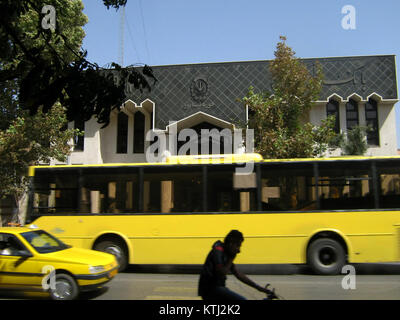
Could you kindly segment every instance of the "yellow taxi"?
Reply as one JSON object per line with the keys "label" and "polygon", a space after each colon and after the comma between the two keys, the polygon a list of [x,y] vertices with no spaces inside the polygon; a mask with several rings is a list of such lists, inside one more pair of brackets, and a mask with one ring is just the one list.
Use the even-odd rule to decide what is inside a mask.
{"label": "yellow taxi", "polygon": [[0,227],[0,289],[23,289],[27,291],[33,290],[48,291],[52,299],[59,300],[71,300],[77,298],[80,292],[97,289],[112,279],[118,273],[118,264],[114,255],[93,250],[74,248],[64,243],[49,233],[34,226],[28,227]]}

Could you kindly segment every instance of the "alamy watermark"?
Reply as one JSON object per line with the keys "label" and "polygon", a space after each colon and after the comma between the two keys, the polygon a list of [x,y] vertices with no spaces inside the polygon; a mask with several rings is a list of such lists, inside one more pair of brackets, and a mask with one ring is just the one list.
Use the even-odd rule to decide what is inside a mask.
{"label": "alamy watermark", "polygon": [[[183,129],[178,133],[176,122],[169,125],[169,132],[151,130],[146,133],[146,142],[153,142],[146,150],[145,155],[148,162],[164,162],[168,156],[180,156],[187,155],[196,156],[203,155],[232,154],[249,153],[254,152],[254,129],[246,129],[243,136],[243,130],[237,129],[232,130],[228,129],[201,129],[199,134],[194,130],[189,128]],[[244,163],[244,167],[237,167],[236,173],[247,174],[253,172],[254,167],[254,163],[252,161]],[[203,159],[199,156],[196,160],[200,163]],[[196,162],[195,156],[192,162]],[[211,143],[211,151],[210,148],[210,141]]]}
{"label": "alamy watermark", "polygon": [[345,16],[342,18],[341,23],[342,28],[346,30],[355,30],[356,28],[356,10],[354,6],[350,5],[346,5],[344,6],[343,6],[341,11]]}
{"label": "alamy watermark", "polygon": [[342,288],[345,290],[355,290],[356,288],[356,274],[355,267],[351,265],[344,265],[341,272],[342,274],[346,274],[343,278],[341,284]]}
{"label": "alamy watermark", "polygon": [[47,30],[48,29],[52,30],[50,31],[55,31],[56,25],[56,11],[53,5],[46,5],[42,7],[41,13],[45,15],[42,20],[41,23],[42,28]]}
{"label": "alamy watermark", "polygon": [[41,283],[42,284],[42,288],[46,291],[50,289],[52,290],[56,290],[56,275],[55,268],[51,265],[47,265],[42,268],[42,272],[44,275],[44,276]]}

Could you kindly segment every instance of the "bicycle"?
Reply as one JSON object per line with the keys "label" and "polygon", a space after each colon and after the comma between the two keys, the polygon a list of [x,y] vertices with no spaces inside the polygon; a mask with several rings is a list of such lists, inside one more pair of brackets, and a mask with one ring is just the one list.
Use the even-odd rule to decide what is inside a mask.
{"label": "bicycle", "polygon": [[276,293],[275,290],[275,288],[271,288],[273,289],[271,290],[267,288],[271,285],[269,284],[268,284],[264,287],[269,291],[266,293],[267,297],[262,300],[284,300],[284,298]]}

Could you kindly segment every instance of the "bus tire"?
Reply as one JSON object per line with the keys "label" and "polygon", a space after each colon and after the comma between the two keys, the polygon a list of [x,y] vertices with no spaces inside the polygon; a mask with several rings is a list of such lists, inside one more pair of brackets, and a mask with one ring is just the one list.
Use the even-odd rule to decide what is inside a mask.
{"label": "bus tire", "polygon": [[337,241],[333,239],[329,238],[319,238],[311,243],[308,249],[307,254],[307,263],[316,274],[325,275],[336,275],[340,273],[343,267],[346,263],[346,254],[344,249],[341,244]]}
{"label": "bus tire", "polygon": [[117,261],[119,265],[119,272],[121,272],[126,269],[126,268],[128,264],[128,259],[126,250],[124,244],[120,241],[116,239],[112,239],[114,240],[106,240],[102,241],[95,245],[94,249],[98,251],[100,251],[112,254],[115,256]]}
{"label": "bus tire", "polygon": [[56,274],[55,284],[55,288],[50,288],[49,293],[50,293],[50,297],[54,300],[73,300],[77,298],[79,294],[79,288],[74,278],[71,276],[65,273],[58,273],[60,274]]}

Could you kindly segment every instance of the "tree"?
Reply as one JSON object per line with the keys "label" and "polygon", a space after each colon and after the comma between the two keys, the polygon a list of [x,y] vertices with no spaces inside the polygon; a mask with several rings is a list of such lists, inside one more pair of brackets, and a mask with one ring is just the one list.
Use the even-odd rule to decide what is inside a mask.
{"label": "tree", "polygon": [[333,128],[334,124],[334,118],[330,117],[322,122],[321,126],[315,126],[307,121],[308,114],[314,102],[318,99],[322,84],[322,71],[320,66],[317,67],[316,75],[312,76],[305,65],[295,56],[295,52],[286,44],[286,38],[281,36],[275,52],[275,59],[269,64],[273,82],[272,92],[265,92],[257,93],[250,87],[248,94],[242,101],[249,109],[249,127],[255,130],[255,149],[266,158],[286,158],[315,157],[323,154],[329,148],[329,143],[335,135]]}
{"label": "tree", "polygon": [[365,138],[367,133],[370,129],[368,127],[360,126],[355,126],[348,130],[346,136],[342,140],[340,145],[344,155],[364,155],[368,148],[368,145]]}
{"label": "tree", "polygon": [[[66,126],[65,111],[57,102],[55,107],[48,108],[48,117],[44,115],[42,106],[37,106],[37,112],[30,114],[22,108],[21,101],[21,92],[25,97],[28,90],[32,94],[41,94],[35,91],[38,83],[34,83],[28,86],[24,79],[30,72],[36,72],[35,65],[28,63],[26,48],[30,48],[28,52],[40,52],[40,56],[51,64],[52,55],[56,54],[61,57],[66,64],[77,58],[72,50],[79,50],[84,36],[83,26],[87,21],[87,17],[82,13],[83,5],[81,1],[73,1],[59,0],[56,5],[61,8],[63,13],[58,18],[58,23],[69,36],[66,41],[48,36],[40,36],[39,30],[41,17],[37,11],[29,7],[14,21],[10,21],[10,25],[1,29],[0,36],[2,41],[6,39],[5,35],[9,30],[17,42],[0,42],[5,51],[1,53],[0,72],[6,74],[24,66],[16,77],[8,79],[0,83],[0,182],[2,187],[0,191],[0,200],[11,196],[18,210],[26,190],[27,183],[26,174],[29,166],[43,162],[48,162],[51,157],[62,161],[70,152],[72,147],[68,143],[74,135],[79,132],[72,130],[59,130]],[[10,3],[3,3],[0,5],[10,5]],[[18,1],[12,3],[18,6]],[[20,219],[22,212],[18,212]],[[13,219],[18,219],[16,215]],[[18,39],[19,34],[22,38]]]}
{"label": "tree", "polygon": [[[335,118],[331,117],[323,121],[320,126],[312,125],[308,120],[308,114],[314,102],[318,99],[322,84],[322,70],[318,64],[315,76],[311,75],[305,65],[295,56],[295,52],[286,44],[286,38],[281,36],[275,52],[275,59],[271,62],[269,67],[272,78],[272,91],[257,93],[251,87],[243,102],[249,109],[249,127],[254,129],[255,147],[257,151],[262,154],[264,158],[304,158],[321,156],[329,147],[329,143],[335,136],[334,128]],[[272,184],[280,186],[281,193],[280,208],[298,208],[298,195],[296,191],[301,182],[296,176],[289,175],[277,178],[279,180]]]}
{"label": "tree", "polygon": [[[30,165],[34,165],[40,162],[47,163],[52,159],[56,159],[60,161],[65,161],[71,150],[71,144],[69,143],[75,135],[81,134],[79,130],[65,129],[67,121],[63,108],[57,103],[49,112],[45,114],[40,110],[33,116],[26,115],[17,117],[6,130],[0,130],[0,185],[2,186],[0,190],[0,199],[10,195],[12,195],[18,208],[26,191],[28,184],[27,172]],[[21,223],[24,219],[23,212],[19,212],[17,217],[11,217]]]}
{"label": "tree", "polygon": [[[94,116],[105,127],[109,122],[109,117],[112,110],[121,106],[125,97],[125,83],[132,83],[137,90],[152,89],[148,77],[156,81],[151,68],[147,66],[138,69],[133,67],[123,69],[117,64],[111,63],[109,70],[104,69],[86,59],[87,53],[75,45],[77,39],[71,36],[71,25],[78,26],[84,22],[80,11],[77,15],[76,10],[82,10],[81,1],[52,0],[1,0],[0,5],[0,58],[0,83],[7,81],[16,81],[18,88],[15,96],[20,106],[34,115],[40,108],[45,113],[49,111],[58,100],[65,107],[68,121],[79,119],[88,120]],[[43,27],[42,22],[47,16],[41,11],[46,4],[56,9],[56,24],[54,29]],[[108,7],[118,8],[126,4],[126,0],[103,0],[104,4]],[[114,80],[117,73],[119,81]],[[59,48],[63,49],[61,53]]]}
{"label": "tree", "polygon": [[[5,0],[0,3],[0,75],[0,199],[12,195],[18,208],[26,191],[28,181],[26,177],[28,166],[48,162],[53,158],[64,162],[71,150],[70,142],[73,137],[82,133],[77,130],[64,129],[68,121],[82,119],[87,120],[96,115],[100,123],[108,124],[111,109],[118,107],[124,96],[124,79],[138,83],[137,88],[142,89],[147,86],[137,71],[121,69],[118,65],[114,65],[114,69],[119,71],[122,82],[115,83],[113,73],[106,73],[100,68],[85,59],[86,53],[79,50],[84,36],[83,26],[88,20],[82,12],[84,6],[80,0],[51,0],[47,1],[33,0]],[[41,11],[45,4],[50,5],[57,9],[56,30],[45,29],[41,24],[44,17]],[[103,1],[106,6],[118,7],[127,1]],[[15,218],[23,223],[22,211]],[[150,73],[151,69],[144,67],[142,73]]]}
{"label": "tree", "polygon": [[[82,13],[83,5],[81,1],[70,1],[60,0],[56,4],[62,8],[63,14],[57,18],[58,23],[69,36],[67,41],[47,36],[40,36],[37,30],[42,27],[39,24],[41,18],[38,12],[32,9],[27,10],[15,21],[10,23],[16,29],[12,32],[23,36],[20,46],[16,45],[11,46],[11,42],[4,43],[0,42],[5,50],[0,56],[0,73],[7,75],[12,74],[14,70],[19,68],[19,66],[25,65],[24,69],[19,71],[20,74],[1,83],[1,89],[0,93],[1,101],[1,117],[0,128],[5,128],[17,116],[16,112],[21,109],[20,94],[22,89],[22,98],[27,96],[27,91],[35,95],[40,94],[34,92],[38,84],[36,83],[29,85],[24,80],[32,70],[29,69],[33,67],[27,60],[26,48],[30,48],[30,51],[38,51],[47,62],[51,64],[52,55],[56,54],[61,57],[65,63],[71,63],[77,58],[72,50],[79,50],[85,34],[83,28],[87,21],[87,17]],[[0,28],[2,36],[5,34],[6,30]],[[6,37],[0,37],[3,42]]]}

